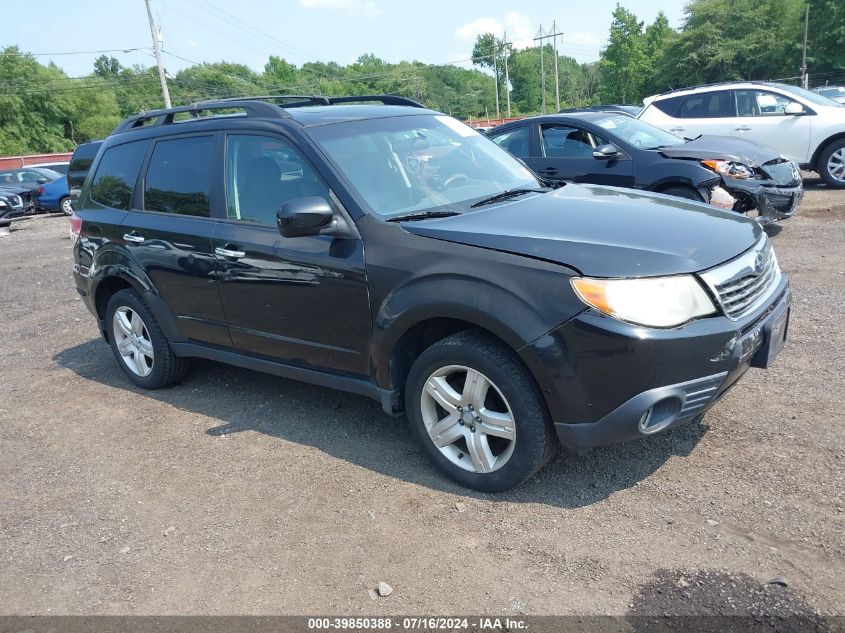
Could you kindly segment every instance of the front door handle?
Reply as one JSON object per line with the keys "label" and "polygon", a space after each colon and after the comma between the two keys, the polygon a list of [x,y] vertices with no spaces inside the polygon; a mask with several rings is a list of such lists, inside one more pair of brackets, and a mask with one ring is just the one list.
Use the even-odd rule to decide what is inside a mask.
{"label": "front door handle", "polygon": [[226,245],[226,247],[216,247],[214,251],[216,255],[227,258],[231,258],[235,259],[244,258],[247,254],[243,251],[236,250],[233,248],[228,248],[232,245]]}
{"label": "front door handle", "polygon": [[675,127],[668,130],[671,132],[682,132],[686,129],[683,127]]}
{"label": "front door handle", "polygon": [[141,243],[145,241],[145,238],[133,231],[134,232],[127,233],[123,235],[123,239],[128,242]]}
{"label": "front door handle", "polygon": [[736,131],[749,131],[752,129],[748,126],[745,125],[735,128]]}
{"label": "front door handle", "polygon": [[552,167],[548,167],[543,169],[542,170],[541,168],[540,173],[546,175],[555,175],[559,173],[559,169]]}

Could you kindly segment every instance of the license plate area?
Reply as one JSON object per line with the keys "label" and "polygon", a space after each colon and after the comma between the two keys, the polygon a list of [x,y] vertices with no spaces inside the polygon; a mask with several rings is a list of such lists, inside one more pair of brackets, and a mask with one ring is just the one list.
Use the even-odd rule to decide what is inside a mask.
{"label": "license plate area", "polygon": [[752,359],[751,366],[759,368],[768,368],[783,349],[785,345],[789,321],[790,311],[789,304],[785,302],[778,306],[766,321],[762,328],[763,342]]}

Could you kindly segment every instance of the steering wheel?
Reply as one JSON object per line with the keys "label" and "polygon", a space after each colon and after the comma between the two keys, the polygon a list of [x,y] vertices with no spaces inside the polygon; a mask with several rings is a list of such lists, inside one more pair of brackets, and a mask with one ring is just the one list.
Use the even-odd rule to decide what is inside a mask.
{"label": "steering wheel", "polygon": [[462,183],[468,181],[469,177],[465,174],[461,173],[457,173],[450,176],[444,181],[442,186],[445,188],[449,187],[457,183]]}

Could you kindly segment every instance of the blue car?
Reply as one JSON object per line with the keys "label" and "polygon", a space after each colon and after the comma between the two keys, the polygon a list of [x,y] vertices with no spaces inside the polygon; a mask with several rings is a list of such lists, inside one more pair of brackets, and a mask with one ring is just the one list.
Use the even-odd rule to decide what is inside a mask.
{"label": "blue car", "polygon": [[37,206],[44,210],[51,211],[60,210],[66,215],[70,216],[73,212],[70,199],[67,179],[66,175],[47,183],[40,185],[37,190]]}

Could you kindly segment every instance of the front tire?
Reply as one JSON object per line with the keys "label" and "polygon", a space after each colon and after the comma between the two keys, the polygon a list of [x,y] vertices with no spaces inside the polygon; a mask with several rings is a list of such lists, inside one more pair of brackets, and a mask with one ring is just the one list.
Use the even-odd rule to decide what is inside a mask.
{"label": "front tire", "polygon": [[820,156],[818,162],[818,172],[828,187],[840,189],[845,188],[845,140],[838,140],[827,146]]}
{"label": "front tire", "polygon": [[699,202],[704,202],[700,194],[691,187],[681,186],[673,186],[659,191],[663,194]]}
{"label": "front tire", "polygon": [[73,214],[73,208],[70,197],[65,197],[60,200],[58,205],[58,209],[64,213],[65,215],[70,216]]}
{"label": "front tire", "polygon": [[119,365],[134,384],[145,389],[156,389],[176,383],[183,377],[187,367],[187,359],[175,356],[161,328],[139,294],[135,290],[125,289],[114,294],[109,301],[106,311],[106,325],[112,350]]}
{"label": "front tire", "polygon": [[531,477],[549,461],[556,446],[552,427],[546,407],[536,383],[512,352],[491,337],[472,331],[464,331],[451,336],[433,345],[421,354],[411,369],[406,386],[406,412],[414,433],[431,460],[448,477],[463,486],[485,492],[500,492],[519,485]]}

